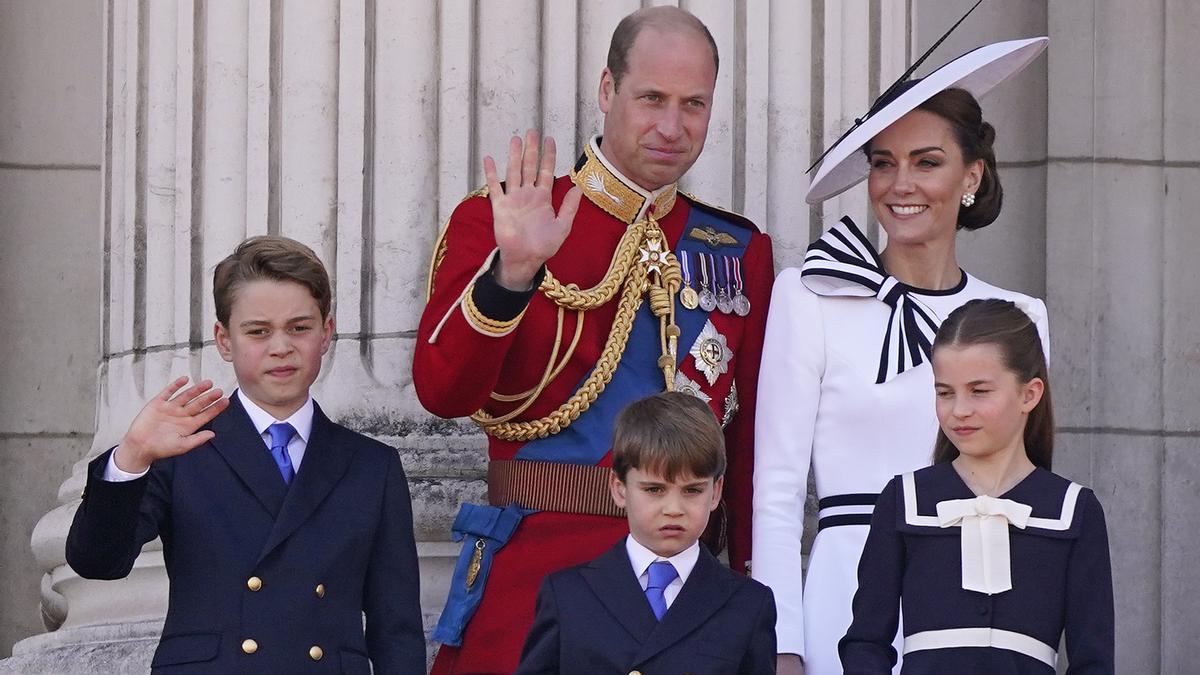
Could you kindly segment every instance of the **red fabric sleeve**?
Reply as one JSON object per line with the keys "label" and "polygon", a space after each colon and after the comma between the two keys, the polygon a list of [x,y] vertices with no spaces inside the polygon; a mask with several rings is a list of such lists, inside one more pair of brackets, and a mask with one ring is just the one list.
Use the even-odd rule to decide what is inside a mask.
{"label": "red fabric sleeve", "polygon": [[731,569],[746,573],[746,563],[751,554],[751,525],[754,442],[754,424],[760,363],[771,291],[774,279],[774,266],[771,240],[766,234],[754,234],[741,263],[745,293],[751,304],[751,312],[745,319],[746,324],[737,351],[734,377],[738,392],[740,409],[726,429],[727,465],[724,494],[728,512],[728,540]]}
{"label": "red fabric sleeve", "polygon": [[446,418],[468,416],[483,407],[496,384],[507,353],[513,344],[516,331],[500,336],[485,334],[468,323],[458,302],[496,246],[494,237],[490,202],[486,197],[476,196],[464,200],[454,211],[436,250],[430,277],[431,293],[419,323],[413,363],[413,380],[417,395],[423,406],[433,414]]}

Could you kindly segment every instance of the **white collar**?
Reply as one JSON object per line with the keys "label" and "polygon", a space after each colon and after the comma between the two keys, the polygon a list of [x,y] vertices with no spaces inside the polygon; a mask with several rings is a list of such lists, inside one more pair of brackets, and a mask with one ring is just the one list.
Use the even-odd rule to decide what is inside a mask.
{"label": "white collar", "polygon": [[269,426],[278,422],[287,422],[295,429],[298,436],[307,444],[309,440],[312,428],[314,412],[314,403],[310,394],[304,404],[286,420],[277,420],[248,397],[239,388],[236,393],[246,412],[250,418],[260,436],[265,433]]}
{"label": "white collar", "polygon": [[697,541],[687,548],[674,556],[667,558],[658,555],[640,543],[630,534],[626,539],[626,550],[634,572],[638,578],[645,574],[651,564],[659,560],[665,560],[671,563],[675,568],[681,583],[685,583],[699,558],[699,542]]}

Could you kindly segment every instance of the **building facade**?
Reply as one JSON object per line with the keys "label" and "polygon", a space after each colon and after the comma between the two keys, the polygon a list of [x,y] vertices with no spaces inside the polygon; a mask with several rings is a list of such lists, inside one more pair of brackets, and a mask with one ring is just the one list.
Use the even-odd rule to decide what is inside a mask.
{"label": "building facade", "polygon": [[[0,672],[144,672],[165,610],[166,579],[157,542],[147,546],[130,578],[117,582],[82,581],[64,564],[63,544],[89,459],[114,444],[143,401],[180,373],[232,385],[232,373],[212,347],[211,267],[245,236],[277,232],[309,243],[328,264],[334,278],[337,337],[314,393],[333,419],[400,448],[412,486],[427,622],[436,618],[457,547],[449,541],[449,524],[460,502],[483,495],[484,439],[469,422],[431,418],[417,403],[409,373],[432,244],[454,205],[482,182],[481,157],[504,152],[509,135],[534,127],[558,138],[560,174],[602,124],[595,97],[612,29],[640,0],[262,1],[45,0],[0,6],[0,306],[7,312],[0,328],[0,566],[7,572],[7,593],[0,595],[0,650],[13,650]],[[962,265],[982,279],[1048,299],[1059,441],[1055,469],[1095,489],[1107,512],[1114,564],[1120,672],[1185,672],[1190,645],[1200,640],[1200,587],[1187,574],[1200,542],[1189,526],[1200,505],[1200,302],[1199,231],[1188,220],[1200,207],[1200,77],[1195,69],[1200,8],[1184,0],[1129,3],[1116,0],[985,1],[917,73],[986,42],[1045,34],[1052,39],[1047,55],[982,102],[997,131],[997,155],[1008,199],[999,222],[960,237]],[[870,221],[863,186],[815,208],[803,203],[806,167],[972,3],[961,0],[688,0],[678,3],[708,23],[722,54],[708,145],[683,186],[703,199],[746,214],[774,237],[777,268],[799,264],[807,243],[844,213]]]}

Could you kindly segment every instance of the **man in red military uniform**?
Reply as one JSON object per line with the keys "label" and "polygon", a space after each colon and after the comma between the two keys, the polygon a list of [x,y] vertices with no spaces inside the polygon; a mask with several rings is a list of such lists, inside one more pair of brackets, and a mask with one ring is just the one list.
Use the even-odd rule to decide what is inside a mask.
{"label": "man in red military uniform", "polygon": [[434,639],[442,643],[434,673],[511,673],[533,616],[536,591],[545,574],[597,557],[628,532],[626,523],[606,492],[612,420],[626,403],[665,389],[685,390],[707,402],[725,427],[729,455],[724,510],[711,540],[727,540],[731,566],[740,571],[748,569],[755,390],[773,270],[770,240],[746,219],[704,204],[677,190],[677,181],[697,159],[706,137],[718,65],[716,45],[701,21],[676,7],[655,7],[630,14],[616,29],[598,92],[605,132],[591,141],[569,175],[554,179],[555,144],[547,137],[539,162],[537,133],[511,139],[504,184],[491,157],[484,159],[487,186],[458,205],[435,249],[429,282],[429,300],[419,327],[413,371],[418,396],[427,409],[444,418],[470,415],[489,435],[488,505],[465,504],[454,525],[454,538],[465,542]]}

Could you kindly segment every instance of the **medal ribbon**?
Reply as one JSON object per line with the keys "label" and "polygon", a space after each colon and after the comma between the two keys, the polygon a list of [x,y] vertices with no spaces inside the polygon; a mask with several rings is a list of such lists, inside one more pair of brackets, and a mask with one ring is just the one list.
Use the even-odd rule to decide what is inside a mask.
{"label": "medal ribbon", "polygon": [[[570,425],[556,434],[527,442],[518,449],[514,459],[563,462],[590,465],[600,462],[611,446],[613,422],[622,408],[630,402],[663,391],[663,374],[657,362],[661,354],[659,321],[650,310],[648,302],[637,311],[626,348],[608,385],[594,403]],[[676,356],[677,365],[686,358],[708,320],[709,312],[689,311],[676,314],[676,323],[680,331]],[[736,254],[740,255],[749,243],[751,231],[728,223],[697,208],[692,208],[685,228],[710,226],[729,233],[739,241]],[[685,247],[701,260],[701,274],[705,272],[703,253],[695,248],[704,244],[682,239],[676,245],[676,255],[682,259]],[[586,374],[579,382],[586,381]]]}

